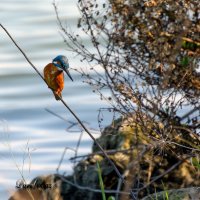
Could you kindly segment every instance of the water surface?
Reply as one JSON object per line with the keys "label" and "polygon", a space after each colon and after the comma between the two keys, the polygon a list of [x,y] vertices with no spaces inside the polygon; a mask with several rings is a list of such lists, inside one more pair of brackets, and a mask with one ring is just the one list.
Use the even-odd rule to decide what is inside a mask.
{"label": "water surface", "polygon": [[[16,181],[21,178],[21,172],[27,181],[38,175],[51,173],[55,173],[62,153],[65,147],[75,148],[80,134],[79,128],[74,128],[73,133],[66,130],[70,124],[47,112],[44,108],[47,108],[66,119],[75,122],[74,118],[60,102],[55,101],[51,92],[40,78],[26,61],[23,56],[3,31],[4,30],[0,30],[0,143],[0,199],[7,199],[10,191],[14,189]],[[78,58],[72,53],[67,51],[60,33],[53,6],[51,0],[0,0],[0,21],[9,31],[23,50],[41,73],[46,64],[50,62],[56,55],[61,54],[67,55],[69,59],[71,67],[76,68],[83,67]],[[92,93],[92,89],[82,82],[81,76],[73,71],[72,75],[75,81],[71,82],[67,77],[65,80],[66,85],[63,93],[63,97],[69,105],[81,119],[88,122],[88,126],[98,130],[97,116],[98,116],[98,108],[108,106],[105,102],[99,100],[98,96]],[[72,29],[76,27],[76,22],[79,15],[76,5],[76,1],[72,0],[67,0],[63,1],[59,1],[59,12],[62,20],[67,22]],[[78,151],[84,154],[89,153],[91,146],[91,139],[85,133]],[[67,151],[66,157],[62,166],[61,172],[71,173],[72,169],[72,164],[67,160],[74,155],[74,151]],[[107,113],[104,117],[107,119]]]}

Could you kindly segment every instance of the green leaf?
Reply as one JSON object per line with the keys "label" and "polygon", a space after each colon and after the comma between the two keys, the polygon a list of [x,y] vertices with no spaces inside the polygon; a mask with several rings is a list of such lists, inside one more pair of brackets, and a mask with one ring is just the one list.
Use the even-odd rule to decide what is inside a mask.
{"label": "green leaf", "polygon": [[182,43],[182,47],[185,49],[190,49],[188,50],[195,51],[198,47],[198,45],[194,42],[183,41]]}
{"label": "green leaf", "polygon": [[200,160],[197,158],[192,158],[191,161],[192,165],[198,169],[199,171],[200,169]]}
{"label": "green leaf", "polygon": [[97,169],[99,180],[101,190],[102,194],[102,199],[105,200],[106,200],[106,197],[104,187],[102,176],[101,170],[98,160],[97,163]]}
{"label": "green leaf", "polygon": [[107,200],[115,200],[115,197],[111,196],[109,196]]}
{"label": "green leaf", "polygon": [[181,64],[180,62],[181,66],[185,67],[189,64],[190,60],[190,58],[186,56],[181,59]]}

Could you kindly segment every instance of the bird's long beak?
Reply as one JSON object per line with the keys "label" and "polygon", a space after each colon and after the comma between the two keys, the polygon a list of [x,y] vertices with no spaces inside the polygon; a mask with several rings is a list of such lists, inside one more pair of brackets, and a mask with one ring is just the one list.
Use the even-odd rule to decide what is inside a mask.
{"label": "bird's long beak", "polygon": [[70,74],[68,69],[64,69],[64,70],[71,80],[73,81],[73,80]]}

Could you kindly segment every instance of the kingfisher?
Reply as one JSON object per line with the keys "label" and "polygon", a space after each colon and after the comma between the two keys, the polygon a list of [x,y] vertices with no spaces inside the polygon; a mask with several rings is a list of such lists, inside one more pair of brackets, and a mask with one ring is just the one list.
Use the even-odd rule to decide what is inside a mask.
{"label": "kingfisher", "polygon": [[53,59],[52,63],[47,64],[44,68],[44,78],[50,89],[52,89],[53,92],[56,100],[60,100],[59,96],[60,97],[62,97],[62,93],[61,93],[64,87],[64,75],[63,70],[67,74],[69,78],[73,81],[68,69],[69,67],[69,65],[67,57],[62,55],[59,55]]}

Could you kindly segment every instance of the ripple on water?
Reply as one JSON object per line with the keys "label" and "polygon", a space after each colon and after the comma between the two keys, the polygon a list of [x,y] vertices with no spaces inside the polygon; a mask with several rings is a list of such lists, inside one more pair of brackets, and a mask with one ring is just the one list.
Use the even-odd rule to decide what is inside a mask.
{"label": "ripple on water", "polygon": [[[22,170],[24,156],[26,156],[23,173],[26,179],[30,180],[34,177],[41,174],[54,173],[62,153],[65,147],[75,148],[80,134],[76,127],[74,133],[66,131],[68,123],[45,111],[46,107],[70,121],[75,121],[73,117],[60,102],[56,102],[52,96],[52,93],[29,65],[19,51],[12,43],[4,32],[1,30],[0,49],[0,153],[0,159],[1,163],[0,168],[0,199],[6,199],[9,195],[8,190],[14,189],[16,181],[21,178],[17,166]],[[0,15],[1,23],[7,28],[30,59],[38,68],[42,72],[44,66],[56,55],[63,54],[68,56],[72,69],[82,65],[77,58],[71,52],[67,52],[61,36],[59,30],[51,0],[0,0]],[[97,128],[97,123],[98,107],[107,107],[106,103],[99,100],[98,96],[92,93],[88,86],[82,83],[80,76],[72,71],[72,75],[75,81],[73,83],[66,78],[66,86],[63,92],[63,97],[81,119],[88,122],[90,126]],[[72,30],[76,25],[78,14],[74,0],[69,0],[59,2],[59,12],[62,20],[68,19],[68,24]],[[92,140],[85,133],[78,151],[84,154],[90,152]],[[74,155],[74,151],[67,151],[62,170],[70,173],[72,169],[72,164],[68,159]],[[28,156],[31,150],[31,167],[29,172],[30,160]],[[86,38],[82,37],[83,41],[87,43]],[[105,119],[109,118],[106,113]]]}

